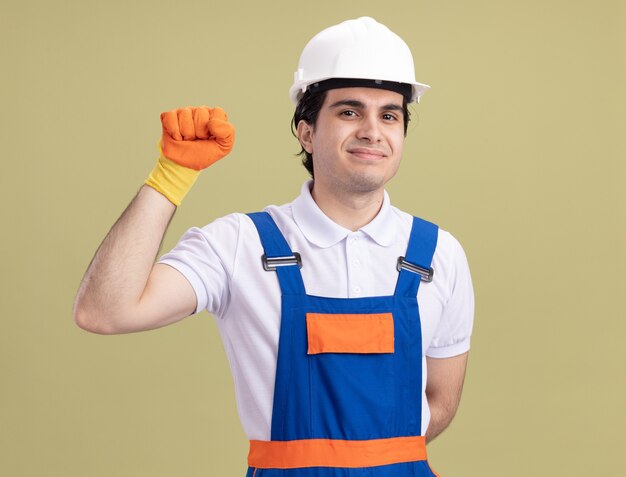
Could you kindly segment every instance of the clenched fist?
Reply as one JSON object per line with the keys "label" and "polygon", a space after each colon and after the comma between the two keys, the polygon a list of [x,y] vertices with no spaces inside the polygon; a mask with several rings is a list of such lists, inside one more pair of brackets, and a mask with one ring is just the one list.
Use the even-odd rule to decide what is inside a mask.
{"label": "clenched fist", "polygon": [[232,148],[234,141],[234,126],[228,122],[226,114],[222,108],[216,108],[198,107],[194,108],[189,107],[169,111],[161,114],[162,130],[162,136],[159,147],[161,153],[156,165],[144,183],[162,194],[175,205],[179,205],[196,180],[200,170],[204,169],[228,154]]}
{"label": "clenched fist", "polygon": [[188,107],[161,113],[162,131],[162,150],[164,156],[180,165],[196,170],[202,170],[228,154],[233,147],[235,134],[233,125],[228,122],[227,116],[223,109],[219,108],[197,107]]}

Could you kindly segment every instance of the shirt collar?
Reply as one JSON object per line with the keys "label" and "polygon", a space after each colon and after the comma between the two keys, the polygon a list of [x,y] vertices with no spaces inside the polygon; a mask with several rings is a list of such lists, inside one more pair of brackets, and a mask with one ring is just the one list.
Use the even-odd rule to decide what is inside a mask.
{"label": "shirt collar", "polygon": [[[311,188],[313,181],[309,180],[303,184],[300,195],[292,202],[292,211],[295,222],[308,241],[322,248],[326,248],[336,244],[352,232],[331,220],[316,204],[311,194]],[[388,193],[384,191],[383,203],[379,212],[372,221],[359,230],[370,237],[381,246],[390,246],[393,239],[393,218]]]}

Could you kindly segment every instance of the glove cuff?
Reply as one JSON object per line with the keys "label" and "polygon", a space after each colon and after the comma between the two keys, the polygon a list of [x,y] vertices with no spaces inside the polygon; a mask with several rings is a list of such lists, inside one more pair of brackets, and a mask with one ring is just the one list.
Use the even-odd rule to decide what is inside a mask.
{"label": "glove cuff", "polygon": [[154,168],[144,183],[151,187],[163,195],[175,205],[179,206],[183,199],[195,182],[200,172],[180,165],[169,159],[164,156],[159,143],[160,155]]}

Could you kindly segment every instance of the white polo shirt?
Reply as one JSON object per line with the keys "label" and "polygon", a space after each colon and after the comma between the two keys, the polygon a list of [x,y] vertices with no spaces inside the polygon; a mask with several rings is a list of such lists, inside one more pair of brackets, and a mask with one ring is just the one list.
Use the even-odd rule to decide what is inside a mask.
{"label": "white polo shirt", "polygon": [[[189,280],[197,296],[197,312],[205,309],[214,315],[224,344],[234,381],[239,415],[245,432],[249,439],[270,440],[273,397],[281,313],[279,284],[275,272],[267,272],[262,268],[261,256],[264,252],[255,226],[245,214],[235,213],[218,219],[202,228],[190,228],[175,247],[159,260],[177,269]],[[397,280],[396,262],[399,256],[405,255],[412,224],[412,216],[392,206],[386,191],[380,212],[369,224],[354,232],[339,226],[322,212],[312,198],[309,181],[303,185],[301,193],[292,203],[280,206],[269,206],[265,209],[273,218],[293,251],[301,253],[303,265],[301,271],[307,294],[340,298],[393,295]],[[444,358],[461,354],[469,350],[474,308],[473,288],[466,258],[461,246],[450,233],[440,230],[432,265],[434,272],[433,282],[419,286],[418,298],[422,327],[424,380],[422,394],[422,435],[427,430],[430,414],[425,396],[426,372],[425,357]]]}

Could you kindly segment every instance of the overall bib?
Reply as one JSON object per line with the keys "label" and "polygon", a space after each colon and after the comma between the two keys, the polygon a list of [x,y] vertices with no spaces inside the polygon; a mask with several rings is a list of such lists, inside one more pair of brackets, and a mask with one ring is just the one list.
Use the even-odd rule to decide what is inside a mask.
{"label": "overall bib", "polygon": [[300,270],[300,255],[294,254],[269,214],[260,212],[249,215],[257,228],[264,250],[263,267],[276,273],[280,284],[282,309],[270,441],[250,441],[247,477],[432,477],[436,475],[429,467],[426,454],[425,437],[421,435],[422,389],[422,337],[417,295],[421,281],[432,279],[431,263],[438,236],[438,226],[414,217],[406,256],[398,259],[398,279],[394,295],[344,299],[313,296],[306,293]]}

